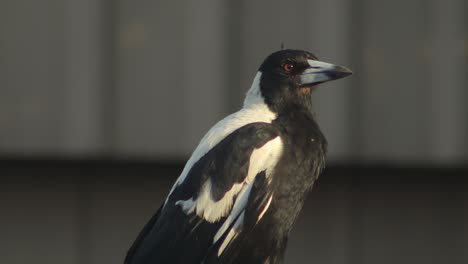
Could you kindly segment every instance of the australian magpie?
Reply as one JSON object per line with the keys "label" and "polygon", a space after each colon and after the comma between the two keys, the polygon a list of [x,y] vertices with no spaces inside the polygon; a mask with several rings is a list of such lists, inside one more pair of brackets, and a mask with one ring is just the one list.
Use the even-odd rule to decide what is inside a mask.
{"label": "australian magpie", "polygon": [[307,193],[325,165],[327,142],[314,119],[310,94],[318,84],[350,75],[351,71],[347,68],[319,61],[312,53],[298,50],[282,50],[269,55],[261,65],[246,96],[243,108],[220,121],[206,133],[191,156],[163,204],[142,230],[128,252],[125,260],[126,264],[189,263],[282,263],[289,233],[303,205]]}

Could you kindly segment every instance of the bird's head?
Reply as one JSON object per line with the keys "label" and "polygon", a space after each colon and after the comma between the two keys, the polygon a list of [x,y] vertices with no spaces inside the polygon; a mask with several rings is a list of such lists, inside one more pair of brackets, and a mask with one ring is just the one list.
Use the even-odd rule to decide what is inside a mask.
{"label": "bird's head", "polygon": [[278,112],[284,107],[292,104],[308,106],[311,104],[310,94],[318,84],[329,81],[345,77],[353,73],[347,68],[320,61],[310,52],[298,50],[282,50],[272,54],[266,58],[260,67],[251,89],[247,95],[245,104],[251,103],[249,102],[258,99],[254,97],[261,97],[264,101],[273,111]]}

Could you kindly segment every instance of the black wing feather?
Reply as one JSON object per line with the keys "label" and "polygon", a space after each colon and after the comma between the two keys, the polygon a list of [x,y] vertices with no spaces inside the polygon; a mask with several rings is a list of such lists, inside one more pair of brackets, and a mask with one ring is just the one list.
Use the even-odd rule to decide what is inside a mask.
{"label": "black wing feather", "polygon": [[[193,165],[184,182],[174,189],[167,201],[153,217],[143,229],[130,249],[125,261],[126,264],[183,263],[200,263],[214,250],[213,239],[216,233],[227,217],[223,217],[218,221],[211,223],[193,213],[188,215],[174,202],[192,198],[196,199],[204,182],[209,178],[212,182],[212,198],[216,201],[222,198],[227,191],[236,183],[243,181],[247,175],[251,155],[254,149],[259,148],[278,135],[276,128],[270,124],[264,123],[251,123],[240,128],[221,141]],[[265,192],[256,190],[254,201],[263,202],[261,197]]]}
{"label": "black wing feather", "polygon": [[124,263],[126,264],[130,263],[130,261],[136,250],[142,242],[142,241],[154,225],[159,217],[159,215],[163,206],[162,207],[161,205],[157,211],[143,228],[138,235],[136,239],[128,251],[125,258]]}

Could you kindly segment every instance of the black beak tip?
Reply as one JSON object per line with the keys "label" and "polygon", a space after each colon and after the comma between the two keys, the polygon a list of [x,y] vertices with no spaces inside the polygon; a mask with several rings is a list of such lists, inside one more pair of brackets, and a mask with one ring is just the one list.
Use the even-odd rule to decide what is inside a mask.
{"label": "black beak tip", "polygon": [[353,74],[353,72],[348,68],[341,66],[336,66],[333,71],[333,73],[334,77],[338,78],[342,78]]}
{"label": "black beak tip", "polygon": [[354,73],[349,69],[345,67],[341,66],[336,66],[334,70],[336,77],[341,78],[348,76]]}

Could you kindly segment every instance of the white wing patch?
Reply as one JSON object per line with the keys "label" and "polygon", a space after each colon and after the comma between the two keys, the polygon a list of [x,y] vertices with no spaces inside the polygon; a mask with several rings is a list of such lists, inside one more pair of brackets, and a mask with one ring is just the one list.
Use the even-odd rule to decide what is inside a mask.
{"label": "white wing patch", "polygon": [[213,242],[214,243],[221,237],[233,222],[240,213],[243,212],[248,200],[253,183],[248,183],[243,189],[239,194],[239,195],[231,212],[228,217],[220,228],[217,232],[214,237]]}
{"label": "white wing patch", "polygon": [[214,201],[210,195],[212,186],[211,185],[211,181],[209,178],[203,186],[198,198],[194,202],[193,198],[184,201],[180,200],[175,203],[176,205],[180,205],[186,214],[190,214],[195,211],[198,216],[202,217],[209,222],[213,222],[217,221],[222,217],[226,215],[228,210],[231,208],[233,202],[233,198],[239,191],[242,187],[244,183],[240,183],[234,184],[230,190],[226,192],[222,199],[218,201]]}
{"label": "white wing patch", "polygon": [[270,123],[277,117],[276,113],[272,112],[265,103],[260,91],[260,84],[261,74],[259,71],[255,77],[251,87],[247,93],[243,108],[237,112],[230,115],[225,118],[212,127],[202,139],[197,147],[187,162],[181,174],[176,182],[173,186],[164,204],[166,204],[170,196],[176,187],[180,185],[184,181],[194,164],[223,139],[236,130],[245,125],[256,122]]}
{"label": "white wing patch", "polygon": [[209,178],[204,185],[200,193],[196,200],[191,199],[178,201],[174,204],[180,205],[185,213],[189,214],[195,212],[199,217],[203,217],[207,221],[212,223],[227,215],[231,209],[235,196],[239,194],[231,214],[220,229],[227,229],[230,225],[232,220],[245,208],[255,176],[262,171],[266,171],[266,177],[268,178],[281,156],[283,148],[283,144],[281,138],[277,136],[261,147],[253,151],[250,157],[249,169],[246,177],[244,181],[233,185],[229,191],[225,193],[223,197],[218,201],[214,201],[211,196],[211,181]]}

